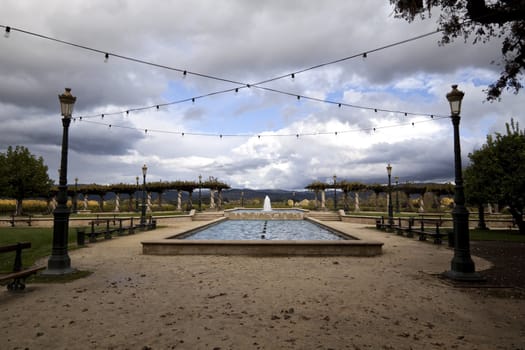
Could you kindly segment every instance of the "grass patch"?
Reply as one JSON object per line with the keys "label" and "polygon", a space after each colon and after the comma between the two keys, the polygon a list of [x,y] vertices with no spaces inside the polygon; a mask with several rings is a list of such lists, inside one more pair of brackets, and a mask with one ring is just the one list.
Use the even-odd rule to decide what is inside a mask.
{"label": "grass patch", "polygon": [[470,239],[474,241],[502,241],[521,242],[525,242],[525,235],[519,234],[519,231],[513,230],[479,230],[475,229],[470,231]]}
{"label": "grass patch", "polygon": [[[31,248],[22,250],[22,265],[25,267],[29,267],[35,264],[37,260],[45,257],[51,254],[53,235],[53,228],[12,227],[2,227],[0,230],[0,245],[16,244],[18,242],[31,242]],[[4,273],[11,272],[13,267],[15,252],[5,253],[0,254],[0,273]],[[76,232],[70,228],[68,241],[70,245],[69,249],[75,249],[77,244],[71,245],[71,243],[76,242]]]}

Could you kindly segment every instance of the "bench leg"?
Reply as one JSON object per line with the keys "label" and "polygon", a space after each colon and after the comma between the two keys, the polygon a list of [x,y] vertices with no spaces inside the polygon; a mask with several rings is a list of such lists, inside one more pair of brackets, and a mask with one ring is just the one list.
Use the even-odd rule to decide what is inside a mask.
{"label": "bench leg", "polygon": [[10,291],[20,291],[25,289],[25,277],[21,277],[17,278],[14,278],[13,281],[8,284],[7,285],[7,289]]}
{"label": "bench leg", "polygon": [[424,234],[420,234],[419,237],[419,241],[426,241],[426,235]]}

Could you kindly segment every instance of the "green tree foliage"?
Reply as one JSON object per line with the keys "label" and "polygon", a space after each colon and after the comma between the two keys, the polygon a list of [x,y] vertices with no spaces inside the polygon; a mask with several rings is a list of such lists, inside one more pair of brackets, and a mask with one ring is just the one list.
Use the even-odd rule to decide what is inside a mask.
{"label": "green tree foliage", "polygon": [[465,171],[465,188],[467,200],[473,204],[486,203],[490,201],[495,201],[500,205],[507,206],[522,234],[525,234],[525,225],[523,221],[523,210],[525,206],[525,130],[519,130],[519,124],[512,121],[506,124],[506,134],[497,133],[493,136],[488,134],[486,144],[469,155],[471,163]]}
{"label": "green tree foliage", "polygon": [[503,69],[498,80],[489,86],[487,90],[487,99],[491,101],[499,99],[503,90],[508,88],[516,93],[522,88],[522,79],[525,66],[525,0],[501,0],[497,1],[473,0],[456,1],[446,0],[390,0],[390,3],[395,5],[395,16],[411,21],[418,16],[424,18],[427,14],[429,18],[433,8],[440,9],[440,15],[438,19],[439,28],[443,30],[443,34],[440,44],[447,44],[459,37],[463,37],[466,41],[471,35],[473,39],[473,44],[486,42],[493,38],[498,38],[502,40],[501,50],[502,54],[501,64]]}
{"label": "green tree foliage", "polygon": [[3,196],[16,199],[17,203],[15,215],[20,215],[22,210],[22,203],[25,198],[39,197],[43,196],[47,197],[53,183],[48,174],[48,167],[44,164],[42,156],[38,158],[31,154],[28,148],[21,146],[14,147],[9,146],[6,153],[0,153],[0,195]]}

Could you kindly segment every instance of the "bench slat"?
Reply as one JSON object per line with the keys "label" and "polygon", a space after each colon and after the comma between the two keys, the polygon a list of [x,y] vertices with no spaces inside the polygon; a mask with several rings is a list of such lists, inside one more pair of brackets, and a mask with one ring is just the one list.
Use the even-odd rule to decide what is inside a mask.
{"label": "bench slat", "polygon": [[26,276],[28,276],[46,268],[45,266],[37,266],[39,267],[34,267],[22,270],[17,272],[13,272],[8,274],[2,275],[0,275],[0,281],[8,280],[13,279],[20,278]]}
{"label": "bench slat", "polygon": [[31,248],[31,243],[29,242],[20,242],[20,243],[4,246],[0,246],[0,253],[15,251],[20,247],[22,249]]}

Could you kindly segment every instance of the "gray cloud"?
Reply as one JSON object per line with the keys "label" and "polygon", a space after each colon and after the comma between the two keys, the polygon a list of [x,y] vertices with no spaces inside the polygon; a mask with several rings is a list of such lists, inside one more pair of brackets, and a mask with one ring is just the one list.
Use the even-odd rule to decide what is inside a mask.
{"label": "gray cloud", "polygon": [[[414,128],[385,129],[374,136],[372,128],[420,120],[384,113],[327,105],[254,89],[244,89],[236,96],[232,93],[151,111],[86,120],[114,126],[75,122],[70,129],[70,173],[86,182],[133,182],[143,163],[149,164],[152,179],[195,179],[197,175],[216,176],[234,186],[301,188],[315,179],[326,180],[334,174],[354,181],[385,182],[385,165],[390,161],[402,181],[449,181],[453,177],[451,131],[450,121],[415,124]],[[2,5],[1,23],[114,53],[151,61],[173,67],[252,83],[271,77],[372,49],[434,30],[437,13],[429,20],[410,23],[392,17],[389,1],[379,0],[363,3],[335,0],[319,2],[270,0],[262,2],[228,0],[217,3],[205,0],[150,3],[119,1],[70,1],[66,8],[57,0],[36,4],[7,0]],[[189,75],[183,81],[181,73],[126,61],[113,56],[104,64],[104,54],[86,51],[12,31],[10,39],[0,38],[0,152],[10,145],[23,144],[44,158],[50,169],[58,168],[61,127],[57,95],[70,86],[77,97],[75,116],[99,114],[188,98],[235,86]],[[503,103],[482,103],[484,84],[497,76],[499,68],[489,63],[500,55],[497,39],[485,45],[473,45],[459,41],[443,47],[437,45],[438,35],[301,74],[264,85],[292,93],[380,108],[446,114],[448,107],[444,96],[454,82],[466,92],[461,128],[465,163],[468,152],[483,143],[488,132],[503,131],[504,123],[513,117],[525,125],[522,114],[523,96],[505,95]],[[260,139],[181,136],[179,132],[234,133],[262,134],[353,131],[336,136],[273,137]]]}

